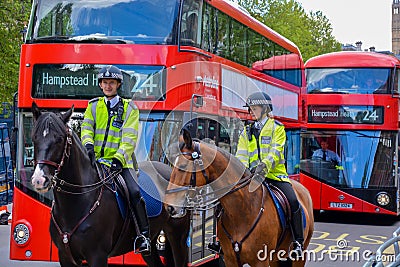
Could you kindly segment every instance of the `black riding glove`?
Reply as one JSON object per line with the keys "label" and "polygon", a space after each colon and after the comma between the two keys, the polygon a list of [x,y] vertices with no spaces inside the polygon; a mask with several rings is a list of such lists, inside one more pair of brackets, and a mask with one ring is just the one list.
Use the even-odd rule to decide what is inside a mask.
{"label": "black riding glove", "polygon": [[253,167],[254,172],[253,172],[254,174],[251,181],[249,185],[249,192],[253,192],[254,191],[262,184],[265,179],[266,172],[265,174],[266,163],[260,162],[254,169]]}
{"label": "black riding glove", "polygon": [[95,155],[94,146],[93,144],[86,144],[85,147],[87,151],[89,158],[91,162],[92,166],[95,166],[96,159]]}
{"label": "black riding glove", "polygon": [[258,176],[265,177],[266,173],[265,174],[266,164],[262,162],[260,162],[255,169],[254,174],[254,176]]}
{"label": "black riding glove", "polygon": [[114,158],[113,158],[112,163],[110,167],[110,172],[113,173],[120,173],[122,170],[122,164],[118,159]]}

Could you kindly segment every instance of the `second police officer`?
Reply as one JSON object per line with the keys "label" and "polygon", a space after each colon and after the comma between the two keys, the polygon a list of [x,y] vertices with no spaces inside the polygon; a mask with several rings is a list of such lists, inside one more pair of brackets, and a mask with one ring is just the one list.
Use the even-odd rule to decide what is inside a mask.
{"label": "second police officer", "polygon": [[303,227],[301,209],[287,173],[285,165],[284,150],[286,139],[286,133],[283,124],[273,118],[272,113],[273,108],[271,99],[269,95],[263,92],[257,92],[252,94],[247,98],[245,107],[247,107],[249,111],[255,118],[256,122],[246,126],[239,138],[236,156],[242,163],[254,173],[253,181],[250,185],[250,191],[252,184],[254,188],[254,179],[263,181],[265,178],[268,183],[272,184],[279,188],[286,196],[290,204],[291,214],[291,226],[293,238],[292,256],[297,257],[301,257],[303,248],[304,237],[303,236]]}

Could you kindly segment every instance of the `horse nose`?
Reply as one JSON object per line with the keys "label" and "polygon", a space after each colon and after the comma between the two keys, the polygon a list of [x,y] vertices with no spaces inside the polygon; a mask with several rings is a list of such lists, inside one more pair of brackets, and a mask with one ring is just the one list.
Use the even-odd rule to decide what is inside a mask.
{"label": "horse nose", "polygon": [[168,213],[171,215],[175,215],[176,212],[174,207],[170,205],[168,205],[167,208]]}
{"label": "horse nose", "polygon": [[44,175],[38,176],[33,175],[31,178],[31,183],[33,187],[37,190],[43,190],[49,188],[51,179],[48,175]]}

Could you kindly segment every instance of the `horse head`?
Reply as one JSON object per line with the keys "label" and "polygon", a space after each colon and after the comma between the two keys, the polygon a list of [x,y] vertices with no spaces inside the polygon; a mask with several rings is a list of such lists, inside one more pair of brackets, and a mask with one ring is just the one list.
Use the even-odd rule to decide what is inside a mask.
{"label": "horse head", "polygon": [[181,217],[185,215],[187,209],[200,209],[209,206],[232,189],[245,172],[244,166],[232,155],[213,145],[192,139],[190,133],[184,129],[180,137],[179,146],[179,152],[175,160],[169,183],[164,201],[166,208],[172,217]]}
{"label": "horse head", "polygon": [[34,126],[32,129],[32,140],[34,147],[35,170],[31,178],[31,183],[35,190],[41,193],[49,191],[52,185],[54,178],[59,172],[65,160],[69,155],[72,140],[71,131],[67,124],[73,112],[73,107],[63,114],[58,114],[50,112],[42,112],[34,101],[32,105],[32,110],[34,121]]}

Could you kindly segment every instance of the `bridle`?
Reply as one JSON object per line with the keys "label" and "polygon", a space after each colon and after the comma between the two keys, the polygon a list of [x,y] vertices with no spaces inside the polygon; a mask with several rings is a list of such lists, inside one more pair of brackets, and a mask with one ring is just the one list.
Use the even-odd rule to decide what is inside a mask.
{"label": "bridle", "polygon": [[[226,195],[233,193],[241,189],[250,183],[252,175],[241,178],[237,183],[233,184],[229,184],[221,188],[215,189],[210,192],[204,192],[204,187],[196,187],[197,181],[197,170],[196,166],[198,166],[202,173],[207,184],[209,184],[210,179],[205,170],[205,169],[200,148],[200,142],[194,140],[193,145],[194,152],[181,152],[182,155],[190,156],[189,160],[193,161],[193,169],[191,172],[190,184],[185,186],[180,186],[177,188],[170,189],[165,191],[165,194],[172,194],[185,191],[185,201],[183,207],[190,210],[205,211],[211,209],[215,207],[219,204],[219,192],[225,192]],[[183,142],[180,146],[181,151],[185,145]]]}
{"label": "bridle", "polygon": [[[193,161],[193,169],[191,172],[191,176],[189,185],[185,186],[181,186],[177,188],[166,190],[164,194],[172,194],[184,191],[186,191],[185,197],[186,199],[185,208],[192,209],[198,209],[197,207],[201,205],[204,201],[203,187],[200,188],[196,186],[197,182],[197,176],[196,178],[197,169],[196,165],[202,173],[205,179],[207,185],[209,182],[209,178],[205,170],[200,149],[200,143],[194,140],[193,145],[194,152],[181,152],[182,155],[190,157],[189,160]],[[183,150],[184,143],[180,145],[180,150]]]}
{"label": "bridle", "polygon": [[66,138],[65,142],[63,155],[59,164],[53,161],[44,159],[36,161],[35,160],[35,165],[40,164],[50,165],[51,166],[56,168],[55,173],[53,177],[57,178],[57,177],[63,166],[66,159],[70,157],[70,152],[72,144],[72,135],[71,131],[72,131],[68,126],[66,129]]}
{"label": "bridle", "polygon": [[[51,160],[44,159],[35,161],[35,166],[38,164],[42,164],[54,167],[55,171],[51,179],[51,188],[55,189],[56,191],[71,194],[85,194],[90,192],[96,190],[106,184],[114,178],[114,175],[108,175],[108,177],[104,177],[97,182],[88,185],[76,184],[70,183],[58,177],[66,161],[70,156],[72,144],[72,130],[66,125],[66,138],[64,146],[63,154],[59,164]],[[65,187],[68,187],[72,189],[86,189],[88,190],[75,192],[76,191],[66,190]],[[99,177],[102,177],[101,172],[99,168],[96,163],[97,174],[98,172]]]}

